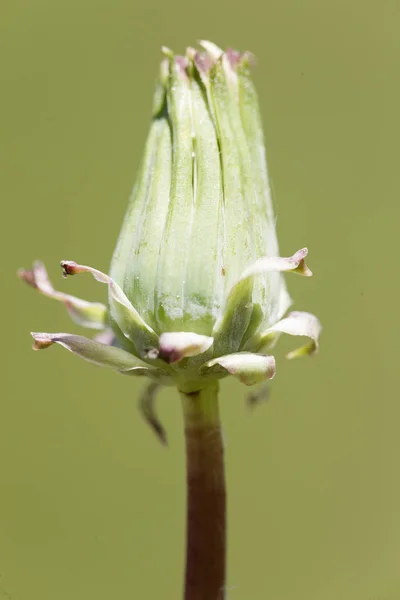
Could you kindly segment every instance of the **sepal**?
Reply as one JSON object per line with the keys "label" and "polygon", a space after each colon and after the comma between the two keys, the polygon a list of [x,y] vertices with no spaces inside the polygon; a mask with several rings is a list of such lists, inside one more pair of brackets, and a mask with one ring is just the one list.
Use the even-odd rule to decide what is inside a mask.
{"label": "sepal", "polygon": [[105,366],[121,372],[129,370],[129,374],[142,375],[149,375],[153,369],[148,365],[133,355],[120,348],[101,343],[82,336],[64,333],[37,333],[35,332],[31,334],[34,339],[33,349],[38,350],[46,349],[54,344],[58,344],[82,358],[99,366]]}
{"label": "sepal", "polygon": [[305,263],[305,258],[308,252],[307,248],[303,248],[290,257],[262,257],[245,270],[240,278],[232,287],[227,298],[224,311],[214,327],[213,333],[215,346],[218,353],[228,351],[240,347],[250,320],[253,309],[251,298],[254,277],[271,272],[282,272],[289,271],[310,277],[312,273]]}
{"label": "sepal", "polygon": [[82,273],[90,273],[97,281],[107,284],[109,288],[110,311],[111,315],[124,335],[133,343],[139,355],[144,357],[149,348],[153,347],[158,344],[158,336],[147,324],[132,305],[127,297],[120,287],[112,278],[98,270],[88,266],[79,264],[73,261],[61,261],[64,276],[72,275]]}
{"label": "sepal", "polygon": [[273,378],[276,371],[275,360],[274,356],[241,352],[219,357],[212,360],[205,364],[205,368],[211,368],[218,365],[224,369],[230,374],[234,376],[247,386],[251,386]]}
{"label": "sepal", "polygon": [[43,263],[39,261],[35,261],[31,270],[21,269],[18,272],[18,276],[26,283],[44,295],[63,303],[73,321],[79,325],[88,328],[102,330],[106,327],[107,315],[107,310],[105,305],[101,303],[92,303],[64,293],[55,290],[50,280],[46,269]]}
{"label": "sepal", "polygon": [[312,272],[305,263],[305,258],[308,253],[308,248],[304,248],[297,251],[292,257],[262,257],[255,261],[251,266],[246,269],[239,280],[238,284],[248,278],[274,271],[279,272],[283,272],[287,271],[296,273],[308,277],[312,276]]}
{"label": "sepal", "polygon": [[252,343],[249,346],[260,351],[270,346],[271,340],[281,333],[286,333],[290,335],[308,337],[310,342],[299,348],[290,352],[287,356],[288,359],[298,358],[307,355],[315,354],[318,350],[319,337],[322,329],[320,321],[312,313],[298,311],[290,312],[287,317],[279,321],[274,325],[262,333],[255,336]]}
{"label": "sepal", "polygon": [[167,445],[167,439],[165,430],[156,413],[155,406],[156,395],[160,387],[158,383],[152,381],[145,389],[139,399],[139,410],[147,424],[149,425],[163,445]]}
{"label": "sepal", "polygon": [[160,358],[169,364],[177,362],[185,358],[193,357],[201,354],[207,351],[213,345],[213,339],[214,338],[190,332],[168,332],[161,334],[159,340],[159,348],[153,348],[147,353],[146,357],[150,359]]}

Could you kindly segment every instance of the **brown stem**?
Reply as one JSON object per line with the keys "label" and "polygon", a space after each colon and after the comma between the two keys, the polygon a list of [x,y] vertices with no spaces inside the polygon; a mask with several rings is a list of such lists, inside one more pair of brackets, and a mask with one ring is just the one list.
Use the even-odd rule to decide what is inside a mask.
{"label": "brown stem", "polygon": [[184,413],[187,464],[187,536],[185,589],[184,600],[223,600],[225,596],[226,550],[226,499],[222,434],[219,416],[218,397],[218,383],[214,383],[204,389],[190,394],[181,393]]}

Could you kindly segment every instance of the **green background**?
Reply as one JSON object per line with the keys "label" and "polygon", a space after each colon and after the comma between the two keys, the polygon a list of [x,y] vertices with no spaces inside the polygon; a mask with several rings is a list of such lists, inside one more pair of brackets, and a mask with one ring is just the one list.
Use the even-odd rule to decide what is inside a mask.
{"label": "green background", "polygon": [[136,399],[142,384],[87,364],[57,347],[45,353],[31,353],[29,331],[78,331],[59,306],[27,289],[15,276],[16,269],[41,258],[60,289],[95,300],[105,298],[105,289],[88,277],[62,281],[58,261],[67,258],[107,270],[144,143],[162,43],[180,51],[200,37],[254,52],[258,59],[255,77],[262,105],[282,255],[288,255],[307,244],[313,279],[287,277],[295,308],[316,313],[325,327],[319,356],[287,363],[283,356],[293,340],[282,339],[277,351],[278,373],[271,387],[271,399],[251,414],[244,403],[246,389],[233,381],[223,382],[222,410],[226,436],[229,497],[229,600],[400,600],[400,416],[398,367],[399,109],[400,4],[398,0],[302,0],[167,2],[138,0],[0,0],[0,167],[2,287],[2,397],[0,408],[0,598],[14,600],[175,599],[181,596],[184,554],[184,460],[180,400],[170,391],[161,394],[159,406],[171,443],[167,450],[160,446],[137,414]]}

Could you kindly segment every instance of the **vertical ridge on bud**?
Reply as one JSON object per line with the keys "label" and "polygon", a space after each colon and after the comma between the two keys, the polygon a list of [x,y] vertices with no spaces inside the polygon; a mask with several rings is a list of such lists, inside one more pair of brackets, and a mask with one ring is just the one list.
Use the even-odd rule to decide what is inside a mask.
{"label": "vertical ridge on bud", "polygon": [[193,171],[192,144],[192,125],[190,105],[190,91],[188,78],[185,69],[184,58],[176,57],[170,61],[170,80],[167,89],[167,102],[172,132],[172,155],[170,197],[167,216],[158,259],[155,295],[155,309],[158,326],[172,331],[181,329],[183,317],[183,307],[184,279],[186,267],[186,259],[189,241],[189,225],[192,221],[193,199],[192,179]]}
{"label": "vertical ridge on bud", "polygon": [[166,117],[162,115],[155,120],[153,127],[157,128],[157,136],[155,142],[155,150],[148,191],[142,203],[142,209],[138,218],[136,236],[131,250],[126,268],[125,285],[125,291],[135,297],[135,307],[146,322],[158,331],[157,322],[154,317],[155,305],[155,292],[158,260],[169,206],[169,202],[171,178],[171,134],[170,125]]}
{"label": "vertical ridge on bud", "polygon": [[241,159],[237,137],[240,133],[237,123],[232,122],[232,114],[235,110],[234,104],[221,61],[217,61],[210,70],[210,85],[211,101],[214,109],[220,150],[220,154],[224,185],[224,214],[226,239],[225,248],[225,291],[230,288],[245,268],[253,259],[252,252],[251,233],[249,229],[248,214],[245,197],[245,182],[243,178]]}
{"label": "vertical ridge on bud", "polygon": [[[142,270],[139,278],[139,272],[134,251],[140,243],[141,229],[138,225],[149,201],[149,197],[154,188],[153,182],[156,171],[157,154],[160,155],[160,139],[168,135],[169,126],[167,121],[158,115],[165,101],[162,96],[160,84],[156,90],[154,105],[154,114],[145,146],[145,150],[136,181],[130,199],[111,264],[110,271],[111,278],[121,287],[128,297],[132,297],[137,291],[139,279],[142,283],[141,291],[143,288],[143,282],[147,273],[151,278],[151,274],[148,269]],[[135,302],[139,315],[143,309],[148,316],[150,326],[155,326],[151,311],[146,310],[148,306],[145,301],[151,296],[141,293],[142,302]],[[165,164],[164,176],[169,176],[169,167]],[[114,329],[118,334],[118,328],[112,318],[111,323]],[[149,288],[154,295],[154,283]],[[168,184],[167,191],[166,203],[168,203]],[[150,253],[154,252],[156,248],[152,247]],[[165,163],[165,156],[161,162]],[[165,202],[161,205],[165,207]]]}
{"label": "vertical ridge on bud", "polygon": [[[253,181],[248,150],[239,108],[239,98],[238,75],[225,53],[213,66],[210,73],[211,84],[210,89],[215,115],[220,145],[222,169],[224,178],[224,210],[226,241],[225,245],[226,275],[225,290],[228,291],[246,267],[261,250],[256,230],[253,206]],[[252,286],[248,286],[248,293],[240,309],[238,316],[233,315],[232,324],[235,323],[229,332],[224,332],[224,339],[217,342],[225,352],[231,352],[239,346],[250,322],[253,309],[252,298]]]}
{"label": "vertical ridge on bud", "polygon": [[142,198],[146,195],[150,180],[149,173],[154,161],[154,156],[156,149],[156,143],[158,135],[158,129],[157,124],[153,122],[150,129],[146,142],[144,155],[141,163],[136,181],[129,200],[128,208],[125,215],[115,251],[112,260],[110,272],[111,277],[123,288],[126,267],[133,243],[133,237],[132,232],[136,232],[136,226],[142,207]]}
{"label": "vertical ridge on bud", "polygon": [[193,131],[194,207],[191,233],[186,265],[184,295],[184,325],[192,331],[203,334],[210,334],[222,303],[224,291],[223,282],[223,259],[221,251],[222,221],[222,183],[219,165],[219,151],[215,128],[208,106],[206,92],[197,71],[193,66],[193,74],[190,79],[191,95],[191,107]]}
{"label": "vertical ridge on bud", "polygon": [[[257,217],[255,221],[257,229],[257,238],[261,243],[259,256],[279,256],[279,250],[276,232],[271,190],[269,180],[263,129],[257,93],[251,77],[248,58],[244,55],[238,63],[239,104],[250,157],[249,167],[253,175],[253,186],[255,198],[254,213]],[[264,313],[263,323],[273,322],[281,317],[291,303],[282,274],[278,272],[272,272],[257,280],[253,293],[253,299],[261,303]],[[276,302],[270,302],[273,294]]]}

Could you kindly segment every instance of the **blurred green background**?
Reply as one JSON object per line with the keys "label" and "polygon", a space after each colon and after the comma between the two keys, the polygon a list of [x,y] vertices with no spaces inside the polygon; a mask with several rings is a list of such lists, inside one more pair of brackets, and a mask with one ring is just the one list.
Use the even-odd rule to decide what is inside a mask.
{"label": "blurred green background", "polygon": [[272,385],[270,401],[251,413],[244,404],[246,389],[232,381],[223,382],[222,410],[226,436],[229,497],[229,600],[400,600],[400,410],[398,385],[398,267],[399,207],[400,5],[398,0],[285,0],[200,2],[127,0],[0,0],[0,162],[3,354],[0,424],[0,598],[13,600],[176,599],[181,595],[184,554],[184,453],[179,399],[170,391],[160,395],[160,412],[171,442],[167,450],[159,445],[137,414],[136,400],[142,384],[87,364],[57,347],[45,353],[31,353],[29,331],[77,331],[60,306],[34,293],[15,278],[15,270],[37,258],[44,260],[55,283],[68,292],[92,299],[105,299],[105,289],[88,277],[62,281],[58,260],[71,259],[107,270],[144,144],[162,43],[180,51],[200,38],[253,51],[259,60],[254,74],[262,105],[282,255],[288,255],[307,244],[314,279],[287,277],[295,308],[316,313],[325,325],[319,357],[286,363],[284,354],[292,342],[283,338],[277,351],[278,374]]}

